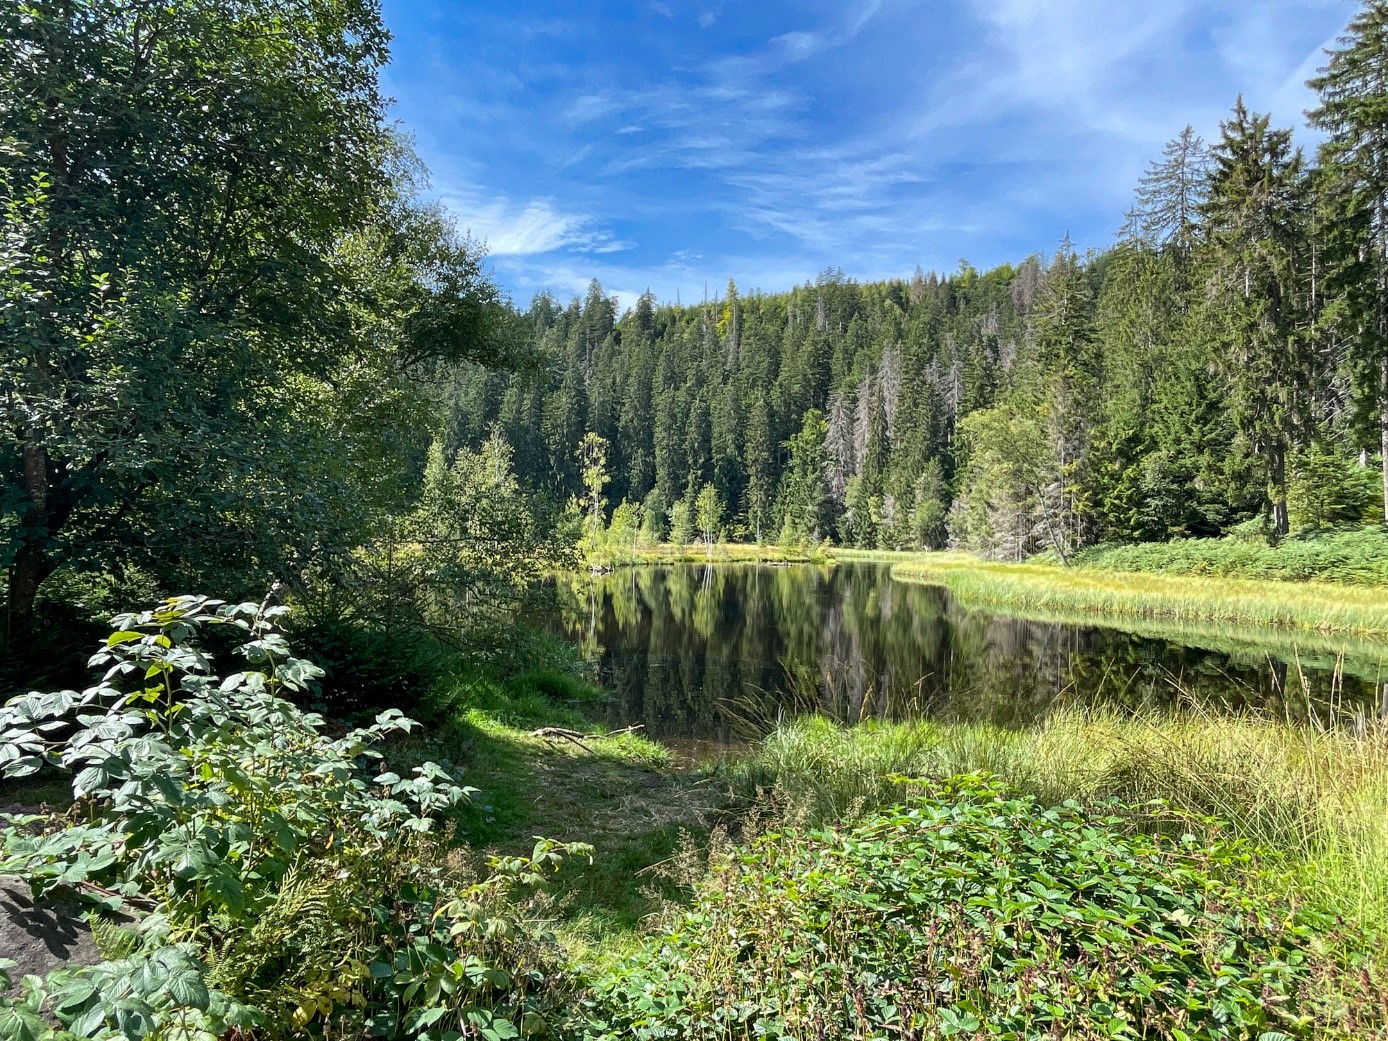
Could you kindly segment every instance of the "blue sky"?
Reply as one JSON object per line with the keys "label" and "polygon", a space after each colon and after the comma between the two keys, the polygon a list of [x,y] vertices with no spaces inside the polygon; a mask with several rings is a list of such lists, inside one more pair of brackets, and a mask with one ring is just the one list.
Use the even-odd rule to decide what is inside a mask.
{"label": "blue sky", "polygon": [[434,191],[476,237],[487,240],[496,277],[522,306],[541,288],[567,300],[595,277],[628,305],[648,287],[664,302],[720,294],[731,276],[742,289],[784,290],[833,266],[858,279],[907,276],[915,269],[951,271],[963,257],[984,268],[1053,248],[1067,232],[1081,249],[1109,244],[1145,166],[1187,122],[1209,139],[1241,90],[1252,107],[1300,128],[1311,99],[1303,84],[1357,7],[1348,0],[809,0],[638,0],[632,3],[384,0],[384,14],[396,38],[384,85],[431,172]]}

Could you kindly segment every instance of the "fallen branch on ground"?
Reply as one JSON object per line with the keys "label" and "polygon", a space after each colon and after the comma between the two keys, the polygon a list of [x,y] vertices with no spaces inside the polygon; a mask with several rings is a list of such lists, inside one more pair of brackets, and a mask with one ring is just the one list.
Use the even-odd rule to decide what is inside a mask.
{"label": "fallen branch on ground", "polygon": [[530,736],[553,740],[566,740],[572,742],[590,753],[594,750],[584,743],[585,739],[590,740],[601,738],[613,738],[638,732],[644,729],[644,724],[634,724],[616,731],[600,734],[588,734],[559,727],[543,727],[532,731]]}

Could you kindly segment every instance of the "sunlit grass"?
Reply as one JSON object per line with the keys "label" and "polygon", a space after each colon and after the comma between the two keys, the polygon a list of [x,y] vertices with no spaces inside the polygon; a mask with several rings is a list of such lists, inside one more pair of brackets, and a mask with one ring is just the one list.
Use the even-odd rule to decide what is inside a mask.
{"label": "sunlit grass", "polygon": [[1257,625],[1312,632],[1388,637],[1388,590],[1372,587],[1082,569],[1030,563],[1016,564],[986,562],[961,554],[922,555],[895,565],[892,574],[896,579],[944,585],[966,606],[1061,615],[1102,625],[1105,618],[1133,618]]}
{"label": "sunlit grass", "polygon": [[[1388,915],[1388,725],[1367,721],[1336,728],[1295,727],[1267,719],[1207,715],[1128,717],[1062,711],[1033,728],[1018,731],[976,725],[923,722],[840,727],[821,719],[804,719],[777,730],[752,754],[727,768],[727,777],[745,800],[771,804],[791,818],[821,823],[892,802],[905,792],[906,777],[943,777],[984,770],[1051,805],[1073,798],[1089,803],[1115,798],[1138,805],[1160,799],[1179,811],[1226,822],[1219,827],[1262,848],[1274,877],[1367,926],[1378,926]],[[1168,827],[1169,816],[1155,808],[1147,826]]]}
{"label": "sunlit grass", "polygon": [[1232,535],[1216,539],[1179,539],[1168,542],[1096,547],[1080,553],[1073,562],[1083,568],[1102,568],[1116,571],[1211,575],[1286,581],[1309,581],[1388,586],[1388,526],[1378,524],[1298,533],[1273,545],[1263,538]]}
{"label": "sunlit grass", "polygon": [[662,543],[656,544],[642,544],[632,549],[611,551],[602,561],[609,566],[633,566],[690,563],[823,563],[831,559],[828,550],[820,546],[794,547],[789,548],[776,545],[732,542],[716,542],[711,545],[702,542],[683,544]]}

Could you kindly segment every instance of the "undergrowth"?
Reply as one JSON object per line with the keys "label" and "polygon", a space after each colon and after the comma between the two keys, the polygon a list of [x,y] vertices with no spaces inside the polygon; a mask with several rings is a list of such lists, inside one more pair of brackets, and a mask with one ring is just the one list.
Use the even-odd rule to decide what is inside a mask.
{"label": "undergrowth", "polygon": [[[1323,1037],[1363,1038],[1382,1034],[1388,990],[1356,941],[1327,916],[1269,889],[1249,888],[1251,848],[1171,808],[1114,803],[1088,812],[1074,801],[1052,806],[976,774],[909,787],[903,801],[838,829],[776,831],[715,858],[695,903],[642,951],[595,981],[590,1000],[590,1036],[652,1038],[1156,1038],[1195,1039]],[[1132,818],[1159,814],[1177,828],[1172,836],[1134,831]]]}
{"label": "undergrowth", "polygon": [[1158,799],[1197,817],[1220,819],[1226,832],[1256,845],[1298,891],[1369,929],[1388,919],[1388,726],[1375,722],[1332,728],[1288,725],[1267,719],[1196,714],[1138,717],[1076,712],[1058,712],[1031,729],[1011,730],[975,724],[871,723],[847,729],[817,718],[799,720],[773,733],[752,754],[725,767],[724,775],[744,807],[771,805],[790,818],[816,824],[887,804],[903,795],[906,777],[941,778],[982,769],[1050,805],[1075,798],[1089,804],[1115,798],[1135,805]]}
{"label": "undergrowth", "polygon": [[1084,551],[1073,560],[1078,567],[1119,571],[1224,576],[1266,580],[1327,582],[1363,585],[1388,585],[1388,526],[1303,532],[1284,539],[1274,545],[1265,540],[1232,536],[1216,539],[1183,539],[1169,542],[1100,547]]}
{"label": "undergrowth", "polygon": [[[89,691],[30,696],[4,710],[7,772],[65,769],[83,814],[17,823],[4,836],[3,865],[42,889],[77,886],[99,905],[118,901],[139,923],[103,943],[108,962],[31,981],[0,1007],[0,1038],[50,1036],[54,1016],[80,1037],[176,1035],[175,1023],[238,1036],[563,1037],[1249,1038],[1385,1037],[1383,963],[1373,936],[1388,915],[1388,728],[1369,720],[1325,730],[1250,718],[1057,713],[1029,730],[927,722],[840,727],[821,719],[796,720],[716,770],[673,772],[668,750],[636,734],[604,735],[583,712],[601,694],[553,656],[511,677],[480,661],[457,658],[421,705],[432,724],[405,737],[398,712],[343,737],[275,694],[315,679],[253,607],[187,599],[127,620],[100,656],[114,670]],[[246,671],[214,676],[196,634],[210,625],[249,631]],[[593,863],[555,874],[560,854],[588,852]]]}
{"label": "undergrowth", "polygon": [[[23,877],[38,896],[63,888],[83,897],[100,913],[120,912],[134,920],[131,945],[107,962],[24,978],[17,996],[0,999],[0,1039],[11,1041],[69,1038],[376,1036],[440,1041],[468,1036],[497,1041],[560,1026],[566,1018],[569,968],[546,920],[539,885],[569,855],[587,856],[588,847],[539,839],[521,852],[483,858],[438,835],[437,823],[472,795],[439,763],[401,755],[398,773],[383,751],[415,725],[395,709],[381,714],[373,725],[341,733],[281,696],[306,691],[322,670],[293,655],[274,621],[283,611],[182,596],[144,613],[125,615],[91,663],[104,671],[89,689],[26,694],[0,709],[0,772],[12,777],[36,776],[45,766],[67,776],[76,808],[66,816],[14,816],[0,834],[0,872]],[[217,672],[200,636],[211,628],[240,633],[242,669]]]}

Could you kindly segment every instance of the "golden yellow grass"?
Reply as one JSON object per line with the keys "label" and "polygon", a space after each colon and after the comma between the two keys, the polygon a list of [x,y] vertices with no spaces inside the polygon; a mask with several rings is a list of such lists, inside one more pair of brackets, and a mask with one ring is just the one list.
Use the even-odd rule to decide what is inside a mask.
{"label": "golden yellow grass", "polygon": [[919,554],[894,565],[893,578],[945,586],[966,606],[1058,614],[1102,624],[1104,618],[1130,618],[1257,625],[1299,631],[1388,638],[1388,589],[1322,583],[1237,579],[1066,568],[1042,564],[1007,564],[981,561],[963,553]]}
{"label": "golden yellow grass", "polygon": [[632,566],[691,563],[827,563],[830,556],[818,546],[788,549],[769,544],[717,542],[710,547],[701,541],[687,544],[642,544],[632,549],[610,551],[602,563],[611,566]]}

